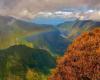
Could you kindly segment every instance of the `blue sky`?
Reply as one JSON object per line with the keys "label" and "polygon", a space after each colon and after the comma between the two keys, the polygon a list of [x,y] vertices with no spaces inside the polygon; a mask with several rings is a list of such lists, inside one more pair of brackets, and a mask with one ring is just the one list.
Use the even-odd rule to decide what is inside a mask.
{"label": "blue sky", "polygon": [[49,18],[42,17],[38,17],[38,18],[33,19],[33,22],[40,24],[49,24],[56,25],[62,23],[66,21],[66,19],[57,17]]}

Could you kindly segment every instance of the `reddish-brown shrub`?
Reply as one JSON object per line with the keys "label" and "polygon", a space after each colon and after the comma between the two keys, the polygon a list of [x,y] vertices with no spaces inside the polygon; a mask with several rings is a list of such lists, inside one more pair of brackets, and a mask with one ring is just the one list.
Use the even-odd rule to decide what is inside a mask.
{"label": "reddish-brown shrub", "polygon": [[52,73],[52,74],[49,78],[48,80],[100,80],[100,29],[98,28],[99,29],[95,29],[89,32],[84,33],[78,37],[75,41],[73,41],[72,45],[70,45],[68,49],[65,53],[64,57],[63,57],[57,61],[58,63],[56,68]]}

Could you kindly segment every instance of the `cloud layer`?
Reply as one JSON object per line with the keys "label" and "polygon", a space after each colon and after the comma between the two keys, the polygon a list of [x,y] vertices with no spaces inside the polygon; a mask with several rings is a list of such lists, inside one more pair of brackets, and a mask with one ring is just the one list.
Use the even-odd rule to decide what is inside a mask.
{"label": "cloud layer", "polygon": [[[62,10],[68,8],[80,8],[78,7],[85,8],[92,8],[99,9],[100,7],[100,0],[0,0],[0,14],[4,15],[8,15],[24,18],[31,18],[37,15],[37,13],[42,12],[48,11],[49,12]],[[66,14],[70,14],[68,13],[63,13]],[[59,13],[61,12],[57,13],[57,14],[61,14]],[[51,13],[48,14],[51,15]]]}
{"label": "cloud layer", "polygon": [[78,18],[82,20],[90,20],[88,19],[93,20],[100,20],[100,10],[95,10],[89,9],[91,10],[87,10],[83,12],[84,11],[78,11],[74,12],[72,11],[73,12],[69,11],[70,12],[66,11],[62,11],[48,12],[38,12],[38,14],[33,17],[35,18],[40,17],[44,17],[48,18],[57,17],[67,19],[77,19]]}

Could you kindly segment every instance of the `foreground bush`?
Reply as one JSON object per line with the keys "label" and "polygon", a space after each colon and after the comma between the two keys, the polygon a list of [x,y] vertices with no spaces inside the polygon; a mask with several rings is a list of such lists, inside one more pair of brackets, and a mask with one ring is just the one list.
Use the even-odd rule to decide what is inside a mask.
{"label": "foreground bush", "polygon": [[52,77],[51,75],[48,80],[100,80],[100,29],[95,29],[89,32],[84,33],[75,40],[72,44],[73,45],[70,45],[68,49],[65,53],[64,57],[63,57],[57,61],[58,63],[57,67],[56,68],[52,73]]}

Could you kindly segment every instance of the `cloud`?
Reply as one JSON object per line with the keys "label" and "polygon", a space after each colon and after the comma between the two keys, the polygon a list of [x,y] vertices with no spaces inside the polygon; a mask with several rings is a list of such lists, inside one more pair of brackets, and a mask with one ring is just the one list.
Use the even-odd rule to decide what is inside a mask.
{"label": "cloud", "polygon": [[96,11],[90,14],[87,15],[91,15],[89,17],[89,19],[95,20],[99,20],[100,22],[100,11]]}
{"label": "cloud", "polygon": [[[35,16],[36,15],[38,14],[36,13],[43,12],[50,12],[62,10],[68,8],[84,8],[84,7],[88,8],[86,7],[90,8],[94,8],[99,9],[100,7],[100,0],[0,0],[0,14],[5,15],[10,15],[22,18],[31,18]],[[66,12],[64,14],[64,12],[60,14],[60,12],[59,12],[54,13],[58,15],[67,14],[65,15],[71,14]],[[48,13],[48,16],[52,14],[50,13]]]}
{"label": "cloud", "polygon": [[69,16],[73,14],[73,12],[60,11],[54,11],[56,12],[52,11],[54,12],[38,12],[36,16],[35,14],[35,17],[41,16],[48,17],[60,17],[64,18],[67,17],[71,17]]}
{"label": "cloud", "polygon": [[61,11],[57,11],[53,13],[56,15],[63,15],[68,16],[72,14],[72,12]]}
{"label": "cloud", "polygon": [[57,18],[56,17],[67,19],[68,19],[74,18],[73,19],[77,18],[75,19],[79,18],[81,20],[90,20],[88,19],[93,20],[100,20],[100,10],[94,10],[96,9],[92,10],[94,9],[89,9],[89,10],[82,12],[84,11],[77,11],[75,12],[71,11],[73,12],[69,11],[70,12],[66,11],[62,11],[48,12],[38,12],[37,15],[34,16],[34,18],[40,17],[44,17],[49,18],[47,17],[53,18],[51,17],[55,18],[53,17]]}
{"label": "cloud", "polygon": [[43,16],[47,17],[55,15],[51,12],[40,12],[36,15],[39,16]]}

